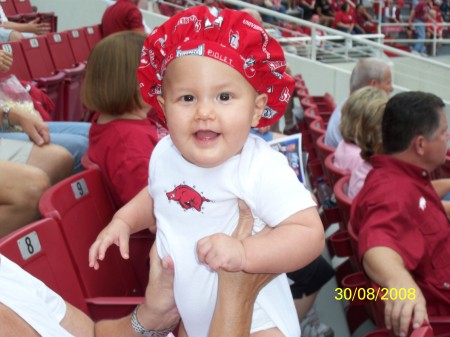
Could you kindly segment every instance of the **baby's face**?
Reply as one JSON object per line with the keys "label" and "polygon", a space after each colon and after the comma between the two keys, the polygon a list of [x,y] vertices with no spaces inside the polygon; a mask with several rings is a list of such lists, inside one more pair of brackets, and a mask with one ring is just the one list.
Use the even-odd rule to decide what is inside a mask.
{"label": "baby's face", "polygon": [[255,90],[240,73],[224,63],[204,56],[184,56],[171,62],[166,70],[163,81],[162,96],[158,98],[166,117],[169,132],[174,143],[185,159],[194,164],[201,167],[215,167],[235,155],[240,153],[252,126],[256,126],[267,101],[267,94],[258,95]]}

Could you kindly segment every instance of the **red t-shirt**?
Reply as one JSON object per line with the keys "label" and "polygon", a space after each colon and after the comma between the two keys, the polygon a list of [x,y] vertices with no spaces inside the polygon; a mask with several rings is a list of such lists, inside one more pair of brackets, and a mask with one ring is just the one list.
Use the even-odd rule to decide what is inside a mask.
{"label": "red t-shirt", "polygon": [[368,174],[364,186],[352,203],[350,223],[358,236],[359,255],[361,259],[368,249],[378,246],[384,246],[392,249],[398,253],[403,259],[405,266],[411,273],[426,298],[428,316],[450,315],[450,224],[440,199],[432,185],[427,171],[394,158],[387,156],[377,155],[372,157],[373,170]]}
{"label": "red t-shirt", "polygon": [[88,157],[100,167],[117,207],[121,207],[130,200],[141,190],[148,184],[148,174],[149,160],[152,152],[158,141],[157,126],[150,118],[143,120],[136,120],[120,119],[104,124],[97,124],[99,114],[96,114],[93,119],[89,134],[89,140]]}
{"label": "red t-shirt", "polygon": [[335,27],[339,27],[337,25],[340,23],[346,24],[350,24],[355,23],[355,18],[354,14],[352,10],[347,11],[349,12],[344,12],[341,10],[335,14],[334,22],[333,26]]}
{"label": "red t-shirt", "polygon": [[415,15],[414,18],[425,22],[427,18],[427,16],[429,9],[428,4],[424,2],[420,1],[414,8]]}
{"label": "red t-shirt", "polygon": [[144,31],[143,20],[142,14],[136,4],[135,4],[128,0],[117,0],[117,2],[111,6],[107,8],[103,15],[102,20],[102,28],[103,36],[105,37],[109,35],[120,31],[133,30],[140,29]]}

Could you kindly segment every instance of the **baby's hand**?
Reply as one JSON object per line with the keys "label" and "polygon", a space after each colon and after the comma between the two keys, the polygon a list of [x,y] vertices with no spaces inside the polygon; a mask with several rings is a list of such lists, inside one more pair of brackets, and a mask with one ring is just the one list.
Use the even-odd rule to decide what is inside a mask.
{"label": "baby's hand", "polygon": [[129,245],[130,229],[127,223],[122,220],[118,218],[113,218],[111,222],[100,233],[97,237],[96,241],[92,245],[89,250],[89,266],[97,270],[99,269],[99,265],[98,260],[103,260],[105,256],[106,251],[108,247],[114,244],[118,246],[121,254],[124,259],[129,259]]}
{"label": "baby's hand", "polygon": [[208,236],[198,241],[197,246],[197,253],[200,262],[208,265],[212,270],[217,271],[221,269],[232,272],[245,270],[246,260],[245,250],[242,242],[225,234],[219,233]]}

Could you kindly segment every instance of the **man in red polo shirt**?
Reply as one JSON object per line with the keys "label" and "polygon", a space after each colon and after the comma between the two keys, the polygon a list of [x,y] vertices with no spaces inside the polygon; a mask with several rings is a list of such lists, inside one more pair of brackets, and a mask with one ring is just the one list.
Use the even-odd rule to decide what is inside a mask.
{"label": "man in red polo shirt", "polygon": [[144,33],[145,31],[142,14],[137,5],[140,0],[117,0],[116,3],[106,9],[103,15],[102,20],[102,28],[103,36],[105,37],[109,35],[120,31],[131,30]]}
{"label": "man in red polo shirt", "polygon": [[448,128],[443,101],[435,95],[421,92],[405,92],[393,96],[386,105],[382,123],[383,155],[373,155],[371,162],[374,169],[368,174],[363,188],[354,200],[352,205],[350,222],[358,238],[359,256],[365,271],[372,281],[389,290],[388,297],[395,292],[399,294],[403,291],[403,295],[385,301],[385,323],[388,328],[392,328],[397,335],[406,336],[411,323],[413,328],[419,327],[428,316],[450,315],[450,224],[440,199],[446,194],[445,190],[431,183],[430,173],[444,163],[449,137]]}

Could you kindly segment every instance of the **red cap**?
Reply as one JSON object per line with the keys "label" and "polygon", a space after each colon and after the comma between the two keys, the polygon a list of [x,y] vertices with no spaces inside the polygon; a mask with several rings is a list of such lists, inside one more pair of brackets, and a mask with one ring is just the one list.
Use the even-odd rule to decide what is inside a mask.
{"label": "red cap", "polygon": [[161,88],[164,72],[170,62],[176,58],[188,55],[206,56],[222,62],[237,70],[255,89],[259,93],[268,93],[268,101],[258,127],[267,126],[277,121],[284,113],[294,87],[294,79],[285,73],[286,63],[283,50],[278,42],[270,36],[260,24],[246,12],[228,9],[224,9],[215,17],[205,5],[188,9],[177,14],[170,18],[163,24],[153,30],[144,43],[138,74],[139,83],[142,95],[145,101],[157,109],[159,115],[165,121],[164,115],[156,99],[161,93]]}

